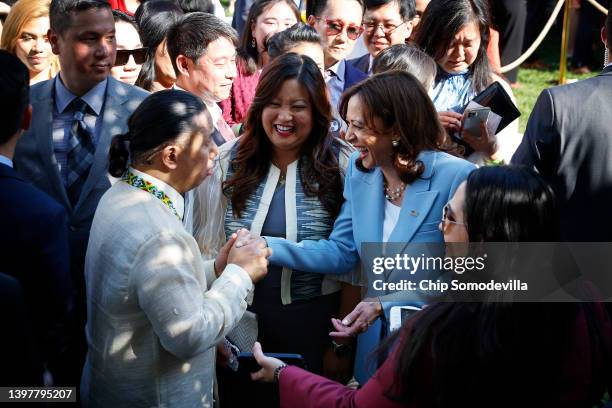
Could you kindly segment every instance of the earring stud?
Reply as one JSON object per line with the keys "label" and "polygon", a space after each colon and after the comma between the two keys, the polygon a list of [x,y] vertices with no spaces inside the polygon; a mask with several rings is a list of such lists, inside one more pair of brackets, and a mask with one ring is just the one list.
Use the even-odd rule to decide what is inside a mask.
{"label": "earring stud", "polygon": [[395,148],[399,147],[400,143],[400,141],[398,140],[392,140],[392,146]]}

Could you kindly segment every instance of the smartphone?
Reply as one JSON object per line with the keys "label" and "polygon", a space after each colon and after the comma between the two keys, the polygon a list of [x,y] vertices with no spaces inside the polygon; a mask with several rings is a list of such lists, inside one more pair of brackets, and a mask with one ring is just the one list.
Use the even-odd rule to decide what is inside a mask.
{"label": "smartphone", "polygon": [[415,306],[393,306],[390,311],[390,321],[389,328],[391,332],[398,329],[402,326],[403,322],[416,313],[422,309]]}
{"label": "smartphone", "polygon": [[[285,363],[289,365],[293,365],[301,368],[306,369],[306,365],[302,355],[298,354],[286,353],[263,353],[266,355],[264,356],[273,357],[281,360]],[[251,373],[260,370],[261,368],[255,359],[252,352],[242,352],[238,354],[238,361],[240,369],[243,369]]]}
{"label": "smartphone", "polygon": [[477,137],[481,136],[481,122],[486,124],[489,116],[491,113],[491,109],[488,107],[483,107],[481,108],[477,108],[466,111],[464,115],[462,129]]}

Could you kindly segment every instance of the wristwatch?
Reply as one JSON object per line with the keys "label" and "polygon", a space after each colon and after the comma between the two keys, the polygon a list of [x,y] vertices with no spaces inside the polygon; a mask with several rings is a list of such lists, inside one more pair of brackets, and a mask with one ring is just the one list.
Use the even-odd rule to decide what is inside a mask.
{"label": "wristwatch", "polygon": [[347,344],[339,344],[332,340],[332,348],[334,353],[339,357],[347,357],[351,355],[353,350],[351,346]]}

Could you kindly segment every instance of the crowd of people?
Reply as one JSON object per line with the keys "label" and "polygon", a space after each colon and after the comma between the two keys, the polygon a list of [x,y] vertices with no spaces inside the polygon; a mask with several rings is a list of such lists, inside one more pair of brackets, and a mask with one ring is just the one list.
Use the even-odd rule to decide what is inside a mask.
{"label": "crowd of people", "polygon": [[[236,3],[235,29],[219,15],[216,1],[18,0],[7,15],[0,43],[0,112],[4,125],[0,133],[0,227],[4,261],[0,269],[0,302],[5,330],[0,348],[0,386],[77,386],[80,404],[89,407],[272,407],[527,406],[593,407],[612,389],[612,326],[605,304],[594,302],[557,304],[430,302],[423,293],[376,292],[363,268],[365,243],[425,244],[500,242],[612,241],[608,203],[612,203],[612,145],[606,120],[612,94],[612,69],[608,65],[598,77],[543,91],[521,136],[516,119],[499,131],[482,121],[467,127],[468,105],[494,83],[513,102],[511,84],[495,72],[490,52],[492,0],[314,0],[305,5],[289,0],[255,0],[252,4]],[[421,309],[391,333],[391,308],[408,304]],[[236,353],[252,351],[257,370],[236,369]],[[302,369],[262,352],[299,354]],[[612,14],[601,31],[605,46],[612,41]],[[360,57],[349,58],[361,37],[367,51]],[[399,279],[405,271],[395,270],[386,279]]]}

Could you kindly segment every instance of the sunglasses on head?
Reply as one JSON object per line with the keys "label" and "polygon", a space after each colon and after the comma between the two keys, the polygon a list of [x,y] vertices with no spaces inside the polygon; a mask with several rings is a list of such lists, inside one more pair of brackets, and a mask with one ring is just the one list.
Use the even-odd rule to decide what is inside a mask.
{"label": "sunglasses on head", "polygon": [[147,47],[137,48],[139,49],[125,50],[117,50],[116,57],[115,66],[121,66],[126,65],[129,59],[130,55],[134,57],[134,62],[137,64],[142,64],[145,62],[147,53]]}
{"label": "sunglasses on head", "polygon": [[358,39],[364,30],[363,27],[357,25],[351,24],[347,25],[341,20],[331,20],[331,19],[315,17],[316,20],[321,20],[325,22],[326,26],[326,34],[330,36],[337,35],[341,33],[346,26],[346,34],[349,39],[354,40]]}

